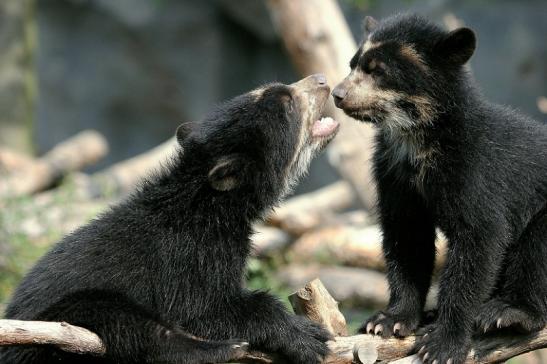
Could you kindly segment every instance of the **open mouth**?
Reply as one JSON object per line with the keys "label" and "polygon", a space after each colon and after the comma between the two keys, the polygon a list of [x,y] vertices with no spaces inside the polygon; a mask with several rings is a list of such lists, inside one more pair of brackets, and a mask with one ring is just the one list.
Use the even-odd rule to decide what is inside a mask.
{"label": "open mouth", "polygon": [[337,121],[330,117],[323,117],[314,122],[312,126],[311,131],[312,137],[317,138],[328,138],[334,136],[338,130],[340,125]]}

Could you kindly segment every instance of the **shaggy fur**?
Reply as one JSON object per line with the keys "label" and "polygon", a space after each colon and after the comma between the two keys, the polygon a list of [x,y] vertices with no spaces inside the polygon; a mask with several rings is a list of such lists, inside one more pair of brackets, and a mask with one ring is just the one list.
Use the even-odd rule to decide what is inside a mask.
{"label": "shaggy fur", "polygon": [[374,172],[379,194],[379,211],[383,234],[383,249],[387,263],[391,297],[387,309],[371,317],[362,327],[362,331],[379,335],[405,337],[416,329],[421,321],[425,299],[430,285],[435,256],[435,228],[439,228],[448,238],[447,262],[441,277],[437,319],[417,346],[420,356],[427,362],[461,364],[468,353],[473,332],[477,329],[481,333],[504,328],[533,333],[545,326],[547,318],[547,161],[547,124],[526,117],[508,108],[487,102],[476,88],[465,65],[475,50],[475,35],[470,29],[462,28],[448,32],[418,16],[398,15],[379,22],[367,19],[368,35],[351,61],[351,74],[333,90],[335,103],[349,115],[362,121],[372,122],[377,129],[374,160]]}
{"label": "shaggy fur", "polygon": [[131,197],[65,238],[40,260],[19,286],[7,310],[6,317],[11,319],[64,321],[90,329],[99,335],[106,347],[105,357],[71,354],[47,346],[3,348],[0,352],[1,364],[98,363],[202,363],[223,362],[249,344],[251,348],[280,355],[285,361],[295,363],[318,363],[327,353],[328,334],[322,327],[304,318],[289,314],[282,303],[268,293],[242,289],[246,259],[250,250],[251,225],[273,206],[287,190],[287,186],[307,170],[309,161],[334,135],[315,137],[310,135],[311,123],[317,119],[329,95],[329,89],[323,76],[312,76],[292,85],[272,84],[234,99],[221,106],[198,125],[185,124],[176,132],[181,147],[168,167],[146,181]]}

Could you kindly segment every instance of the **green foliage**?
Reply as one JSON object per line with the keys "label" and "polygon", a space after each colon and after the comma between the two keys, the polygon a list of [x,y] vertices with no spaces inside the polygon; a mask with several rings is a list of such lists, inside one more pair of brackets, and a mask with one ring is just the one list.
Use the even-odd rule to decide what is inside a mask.
{"label": "green foliage", "polygon": [[76,187],[73,179],[69,177],[63,181],[62,186],[38,198],[34,196],[12,198],[0,200],[0,304],[5,303],[11,295],[15,286],[38,259],[74,225],[84,223],[95,216],[104,207],[104,203],[86,204],[85,208],[76,198]]}
{"label": "green foliage", "polygon": [[[22,225],[25,224],[28,210],[32,208],[32,202],[30,198],[24,197],[23,198],[11,199],[6,201],[2,201],[3,207],[0,211],[0,235],[1,253],[0,270],[0,302],[5,302],[11,294],[13,289],[18,283],[25,273],[44,252],[48,249],[49,245],[33,241],[23,232]],[[44,234],[48,241],[58,237],[54,230],[48,229]]]}

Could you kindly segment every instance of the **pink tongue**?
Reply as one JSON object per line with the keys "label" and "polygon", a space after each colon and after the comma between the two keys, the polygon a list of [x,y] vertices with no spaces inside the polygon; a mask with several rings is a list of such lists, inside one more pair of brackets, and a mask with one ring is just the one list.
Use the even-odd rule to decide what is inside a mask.
{"label": "pink tongue", "polygon": [[312,127],[312,136],[317,137],[321,137],[328,136],[333,133],[336,129],[339,123],[330,117],[326,117],[319,120],[315,121]]}

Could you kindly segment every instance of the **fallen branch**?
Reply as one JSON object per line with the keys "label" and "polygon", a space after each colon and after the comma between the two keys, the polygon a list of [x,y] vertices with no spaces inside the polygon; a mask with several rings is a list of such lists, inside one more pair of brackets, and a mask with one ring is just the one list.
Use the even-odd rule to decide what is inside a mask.
{"label": "fallen branch", "polygon": [[308,262],[312,261],[321,263],[338,264],[355,267],[365,268],[383,271],[385,270],[385,262],[383,258],[381,242],[382,242],[382,236],[381,231],[377,225],[368,226],[364,226],[360,224],[345,224],[329,226],[305,233],[292,245],[291,254],[296,262]]}
{"label": "fallen branch", "polygon": [[0,185],[0,197],[12,197],[30,194],[43,190],[49,187],[69,172],[76,171],[95,163],[107,154],[108,148],[106,141],[103,136],[97,132],[90,130],[86,130],[74,136],[59,144],[43,156],[25,168],[17,171],[2,178]]}
{"label": "fallen branch", "polygon": [[[381,271],[385,271],[385,263],[382,250],[382,234],[379,225],[369,225],[371,218],[343,219],[341,214],[338,218],[339,224],[334,220],[332,225],[306,232],[291,245],[291,256],[295,262],[313,262],[333,264],[370,269]],[[435,262],[437,271],[444,265],[446,250],[446,238],[439,232],[436,243],[438,255]]]}
{"label": "fallen branch", "polygon": [[275,276],[277,280],[292,289],[296,289],[303,286],[312,279],[319,278],[326,288],[332,295],[336,301],[342,302],[347,305],[372,308],[384,308],[388,301],[388,285],[386,280],[384,274],[375,271],[364,269],[345,267],[335,267],[312,265],[305,266],[299,265],[288,265]]}
{"label": "fallen branch", "polygon": [[336,336],[347,336],[348,332],[345,318],[338,308],[338,303],[328,292],[325,287],[319,279],[315,279],[289,296],[289,300],[296,314],[305,316],[314,321],[324,325],[327,330]]}
{"label": "fallen branch", "polygon": [[13,173],[19,170],[23,170],[32,166],[35,162],[34,158],[11,149],[7,148],[0,148],[0,174],[6,174]]}
{"label": "fallen branch", "polygon": [[289,233],[298,236],[310,230],[323,224],[328,220],[332,220],[335,213],[348,208],[354,204],[355,200],[355,194],[348,182],[340,181],[322,188],[315,191],[291,198],[280,205],[268,218],[267,222],[272,225],[279,227]]}
{"label": "fallen branch", "polygon": [[255,232],[252,237],[253,251],[255,257],[265,257],[270,256],[277,252],[283,251],[292,241],[292,239],[290,235],[284,231],[278,228],[263,225],[259,225],[254,228]]}
{"label": "fallen branch", "polygon": [[[105,348],[98,336],[85,329],[73,326],[66,323],[7,320],[0,320],[0,345],[29,344],[49,344],[70,352],[103,355]],[[374,363],[419,364],[419,359],[413,356],[407,356],[414,346],[418,337],[410,336],[404,339],[383,339],[370,335],[357,335],[346,337],[340,336],[328,343],[331,353],[325,361],[326,364],[370,364]],[[473,350],[466,359],[466,364],[481,364],[500,363],[512,357],[531,351],[547,347],[547,328],[534,335],[502,335],[481,337],[473,343]],[[310,318],[322,323],[333,332],[346,332],[345,321],[335,302],[319,280],[315,280],[290,297],[296,311],[307,314]],[[249,352],[235,358],[230,362],[264,363],[273,363],[273,357],[263,353]]]}
{"label": "fallen branch", "polygon": [[99,337],[94,333],[86,329],[63,322],[23,321],[15,320],[0,320],[0,345],[12,345],[16,344],[21,345],[26,344],[30,345],[43,344],[47,344],[55,346],[67,352],[101,355],[105,354],[105,348]]}
{"label": "fallen branch", "polygon": [[167,162],[170,156],[172,156],[177,145],[174,137],[144,153],[138,155],[134,157],[115,164],[104,170],[96,173],[91,176],[91,181],[90,192],[97,193],[96,191],[112,193],[119,195],[127,193],[133,190],[138,182],[144,177],[148,175],[162,162]]}

